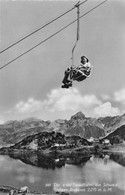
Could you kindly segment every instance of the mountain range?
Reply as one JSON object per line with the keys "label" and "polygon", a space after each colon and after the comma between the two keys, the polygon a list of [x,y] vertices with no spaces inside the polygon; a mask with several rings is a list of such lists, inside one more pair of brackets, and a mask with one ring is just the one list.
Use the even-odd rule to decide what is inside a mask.
{"label": "mountain range", "polygon": [[43,132],[50,132],[54,131],[56,132],[60,132],[65,135],[68,136],[76,135],[86,139],[88,139],[91,137],[98,138],[102,138],[107,136],[119,128],[125,125],[125,114],[124,114],[120,116],[115,116],[111,117],[111,116],[97,118],[87,117],[81,112],[79,112],[74,115],[68,120],[58,119],[54,121],[44,121],[40,119],[34,118],[29,118],[24,120],[18,121],[17,120],[13,121],[9,121],[1,125],[0,126],[0,145],[9,145],[14,144],[20,141],[28,136],[37,134]]}

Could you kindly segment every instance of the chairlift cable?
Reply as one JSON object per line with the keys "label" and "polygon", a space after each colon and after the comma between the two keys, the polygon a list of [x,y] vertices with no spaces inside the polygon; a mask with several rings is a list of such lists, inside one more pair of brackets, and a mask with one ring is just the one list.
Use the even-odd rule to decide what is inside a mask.
{"label": "chairlift cable", "polygon": [[[70,9],[64,13],[55,18],[44,25],[39,27],[40,28],[38,28],[34,30],[30,33],[24,36],[12,44],[0,51],[0,54],[11,48],[24,40],[34,34],[47,26],[57,20],[70,12],[76,8],[75,5],[74,7]],[[89,0],[86,0],[82,2],[78,5],[81,5]]]}
{"label": "chairlift cable", "polygon": [[[47,38],[42,41],[36,45],[25,52],[15,58],[4,65],[0,67],[0,70],[4,68],[10,64],[15,61],[29,52],[34,49],[38,46],[45,42],[59,33],[71,25],[77,21],[77,19],[73,21],[72,22],[65,26],[61,29]],[[88,11],[79,17],[80,19],[84,17],[92,11],[94,10],[103,4],[107,1],[109,0],[106,0],[102,2]]]}

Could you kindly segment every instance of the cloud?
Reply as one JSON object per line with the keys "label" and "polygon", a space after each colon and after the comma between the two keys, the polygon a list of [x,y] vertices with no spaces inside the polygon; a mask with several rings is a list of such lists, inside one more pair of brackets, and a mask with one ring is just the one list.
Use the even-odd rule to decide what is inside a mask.
{"label": "cloud", "polygon": [[[37,100],[33,98],[30,97],[27,101],[21,101],[16,104],[12,109],[7,112],[4,116],[7,120],[13,120],[17,119],[18,120],[23,119],[29,117],[36,117],[41,118],[44,120],[54,120],[60,118],[64,118],[66,119],[70,117],[74,114],[79,111],[81,111],[87,116],[95,117],[106,116],[114,116],[120,114],[120,112],[119,108],[112,106],[112,104],[110,101],[104,102],[105,101],[103,100],[108,98],[108,96],[100,95],[100,100],[96,95],[92,94],[84,94],[86,95],[81,94],[79,90],[75,88],[65,89],[58,88],[50,91],[45,98],[45,99],[41,100]],[[101,97],[103,96],[104,98]]]}
{"label": "cloud", "polygon": [[20,120],[30,117],[38,117],[38,118],[42,116],[40,115],[44,113],[43,110],[44,102],[39,100],[35,100],[34,98],[30,98],[26,101],[19,101],[14,107],[9,110],[8,110],[5,112],[3,114],[4,121],[13,120]]}
{"label": "cloud", "polygon": [[76,109],[85,108],[89,108],[96,105],[100,105],[102,103],[97,98],[95,95],[87,95],[83,96],[77,89],[73,88],[68,90],[60,89],[55,89],[50,92],[47,96],[46,99],[39,101],[32,98],[29,98],[26,102],[22,101],[21,101],[18,103],[16,105],[14,110],[19,113],[33,113],[44,110],[48,110],[52,112],[61,111],[65,111],[70,110],[75,111]]}
{"label": "cloud", "polygon": [[114,97],[115,101],[120,102],[124,104],[125,104],[125,89],[122,89],[114,93]]}
{"label": "cloud", "polygon": [[37,111],[43,107],[43,103],[40,101],[32,99],[34,98],[29,98],[27,101],[27,102],[20,101],[20,102],[16,104],[15,109],[17,112],[22,113],[28,113],[26,112],[32,113]]}
{"label": "cloud", "polygon": [[102,117],[107,116],[115,116],[120,114],[120,112],[119,108],[115,107],[112,106],[111,102],[106,102],[102,104],[97,107],[94,108],[94,115],[97,117],[104,116]]}
{"label": "cloud", "polygon": [[4,118],[2,114],[0,114],[0,124],[4,124],[5,121]]}
{"label": "cloud", "polygon": [[59,111],[74,110],[74,111],[79,108],[89,108],[95,105],[100,105],[101,102],[99,101],[95,95],[87,95],[83,96],[76,88],[73,88],[68,90],[60,89],[56,89],[52,90],[50,94],[49,93],[48,98],[46,102],[46,106],[52,110],[50,111]]}
{"label": "cloud", "polygon": [[101,105],[101,101],[94,95],[92,94],[82,95],[79,91],[79,90],[75,88],[67,89],[69,90],[65,89],[58,88],[50,91],[47,95],[45,99],[41,100],[35,100],[37,99],[31,97],[26,100],[28,101],[19,101],[13,108],[9,110],[5,113],[4,114],[5,121],[8,120],[16,120],[14,119],[20,120],[29,117],[36,117],[41,118],[47,120],[54,120],[61,117],[65,118],[69,117],[80,110],[84,113],[87,114],[90,110],[96,106],[97,106]]}
{"label": "cloud", "polygon": [[110,96],[106,94],[102,94],[101,97],[103,101],[106,101],[110,100]]}
{"label": "cloud", "polygon": [[0,124],[4,124],[5,121],[2,119],[0,119]]}

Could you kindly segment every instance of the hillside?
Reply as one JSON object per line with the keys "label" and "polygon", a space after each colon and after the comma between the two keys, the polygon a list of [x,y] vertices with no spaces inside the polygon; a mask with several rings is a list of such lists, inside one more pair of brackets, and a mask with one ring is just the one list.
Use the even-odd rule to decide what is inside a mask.
{"label": "hillside", "polygon": [[33,135],[29,136],[25,138],[21,141],[20,142],[15,144],[16,145],[9,147],[12,149],[31,149],[38,150],[50,148],[53,146],[55,146],[57,144],[61,146],[77,145],[77,146],[82,144],[85,145],[89,145],[89,143],[86,139],[82,138],[79,136],[72,136],[70,137],[60,133],[61,132],[57,132],[51,131],[53,132],[43,132]]}
{"label": "hillside", "polygon": [[123,142],[124,140],[125,142],[125,125],[124,125],[120,127],[113,132],[109,134],[109,135],[105,137],[105,139],[109,139],[111,144],[118,144]]}
{"label": "hillside", "polygon": [[98,138],[103,137],[125,124],[125,114],[121,116],[109,117],[101,117],[97,119],[95,118],[90,117],[86,117],[82,112],[78,112],[78,113],[72,116],[71,116],[70,120],[66,120],[58,119],[54,121],[44,121],[40,119],[32,118],[27,119],[20,121],[9,121],[2,125],[0,125],[0,144],[1,146],[14,144],[21,141],[21,140],[30,135],[32,135],[43,132],[50,132],[54,131],[56,132],[60,132],[66,135],[67,136],[77,135],[87,139],[91,137]]}
{"label": "hillside", "polygon": [[102,117],[98,118],[98,122],[101,122],[104,126],[104,130],[105,128],[106,133],[110,133],[121,126],[125,124],[125,114],[121,115],[123,116],[118,116],[110,117],[112,116]]}

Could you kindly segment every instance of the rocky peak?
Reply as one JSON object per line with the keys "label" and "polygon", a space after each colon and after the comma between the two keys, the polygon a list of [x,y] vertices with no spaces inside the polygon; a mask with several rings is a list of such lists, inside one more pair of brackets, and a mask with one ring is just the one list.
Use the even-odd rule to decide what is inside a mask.
{"label": "rocky peak", "polygon": [[84,120],[85,119],[85,115],[81,112],[80,112],[76,113],[76,114],[72,116],[70,120],[79,120],[77,119]]}

